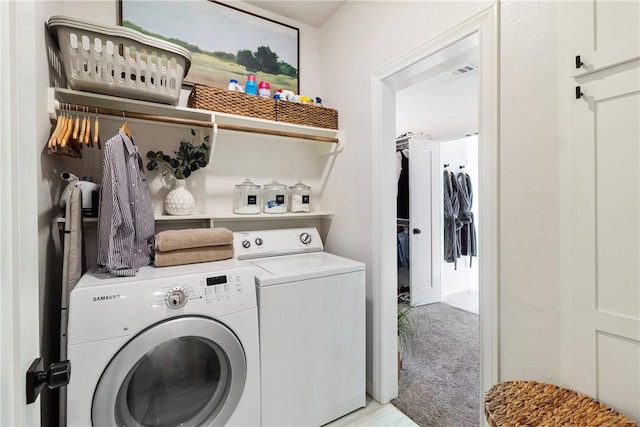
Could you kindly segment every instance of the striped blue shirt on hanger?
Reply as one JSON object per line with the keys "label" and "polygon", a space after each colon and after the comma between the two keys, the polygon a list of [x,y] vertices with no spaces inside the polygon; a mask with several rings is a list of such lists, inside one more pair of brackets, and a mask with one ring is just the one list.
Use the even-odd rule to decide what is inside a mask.
{"label": "striped blue shirt on hanger", "polygon": [[140,267],[148,265],[151,261],[151,243],[154,233],[154,217],[141,158],[136,144],[120,129],[117,134],[105,143],[103,158],[103,174],[98,221],[98,253],[97,260],[100,270],[119,276],[134,276]]}

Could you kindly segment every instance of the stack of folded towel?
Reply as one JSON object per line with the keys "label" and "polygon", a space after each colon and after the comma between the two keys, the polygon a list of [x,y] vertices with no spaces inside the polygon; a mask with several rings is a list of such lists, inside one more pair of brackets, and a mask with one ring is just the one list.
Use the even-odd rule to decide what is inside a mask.
{"label": "stack of folded towel", "polygon": [[205,228],[161,231],[154,236],[154,247],[155,255],[154,262],[157,267],[161,267],[215,261],[233,258],[234,254],[233,245],[233,233],[225,228]]}

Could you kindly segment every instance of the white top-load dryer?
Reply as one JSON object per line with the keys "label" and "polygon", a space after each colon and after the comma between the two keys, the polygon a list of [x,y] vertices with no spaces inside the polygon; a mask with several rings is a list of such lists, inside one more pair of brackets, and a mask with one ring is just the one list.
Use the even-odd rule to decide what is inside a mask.
{"label": "white top-load dryer", "polygon": [[226,425],[255,427],[260,424],[258,321],[253,269],[236,260],[222,261],[162,268],[142,267],[135,277],[115,277],[108,274],[86,273],[71,292],[68,334],[68,357],[71,363],[71,375],[68,391],[67,425],[72,426],[201,426]]}
{"label": "white top-load dryer", "polygon": [[263,426],[320,426],[366,405],[365,340],[365,267],[363,263],[324,252],[321,237],[315,228],[303,228],[242,232],[234,232],[234,249],[237,258],[249,262],[254,270],[258,301],[261,366],[261,417]]}

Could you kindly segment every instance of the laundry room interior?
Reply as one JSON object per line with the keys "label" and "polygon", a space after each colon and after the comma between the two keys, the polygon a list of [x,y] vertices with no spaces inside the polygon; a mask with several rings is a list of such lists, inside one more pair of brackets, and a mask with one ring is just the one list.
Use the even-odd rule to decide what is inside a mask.
{"label": "laundry room interior", "polygon": [[[639,168],[640,0],[544,1],[173,0],[158,2],[135,0],[11,0],[0,2],[0,137],[0,190],[1,290],[7,302],[0,313],[1,354],[0,425],[68,426],[251,425],[377,425],[463,427],[506,425],[528,390],[541,399],[526,409],[536,416],[550,416],[543,401],[552,388],[567,413],[603,411],[612,425],[635,426],[640,422],[640,289],[638,281]],[[264,30],[269,33],[250,46],[235,43]],[[582,408],[571,407],[575,391],[584,397]],[[409,346],[404,340],[405,314],[409,321]]]}

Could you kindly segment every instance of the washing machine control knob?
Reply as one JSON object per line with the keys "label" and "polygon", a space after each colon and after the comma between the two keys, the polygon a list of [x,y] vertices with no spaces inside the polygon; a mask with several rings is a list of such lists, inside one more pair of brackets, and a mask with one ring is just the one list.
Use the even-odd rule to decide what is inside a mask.
{"label": "washing machine control knob", "polygon": [[242,247],[246,249],[250,247],[251,244],[250,241],[246,240],[245,239],[242,243]]}
{"label": "washing machine control knob", "polygon": [[308,233],[305,232],[300,235],[300,240],[303,244],[308,245],[312,242],[312,236]]}
{"label": "washing machine control knob", "polygon": [[263,244],[263,240],[261,238],[257,238],[255,239],[255,243],[257,246],[261,246]]}
{"label": "washing machine control knob", "polygon": [[174,309],[178,309],[184,306],[187,302],[188,298],[183,289],[179,287],[175,287],[170,290],[165,296],[165,302],[168,307]]}

